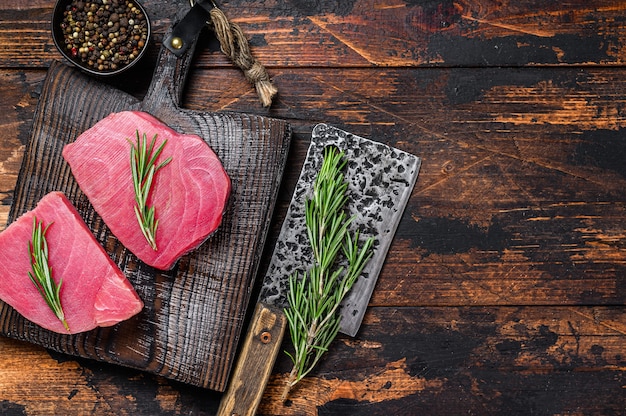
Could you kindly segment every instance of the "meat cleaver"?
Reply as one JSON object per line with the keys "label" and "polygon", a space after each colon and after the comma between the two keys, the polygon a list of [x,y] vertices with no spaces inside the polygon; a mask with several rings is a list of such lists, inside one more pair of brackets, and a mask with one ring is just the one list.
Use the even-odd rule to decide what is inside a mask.
{"label": "meat cleaver", "polygon": [[305,161],[277,241],[245,339],[218,412],[219,416],[254,415],[259,404],[281,345],[287,323],[284,310],[287,306],[288,277],[295,272],[304,273],[312,261],[312,253],[306,237],[305,212],[305,201],[312,193],[313,183],[322,164],[324,147],[335,146],[345,153],[348,163],[345,174],[348,185],[348,198],[347,209],[354,218],[352,229],[359,229],[362,237],[374,236],[375,240],[372,257],[342,305],[342,317],[340,331],[351,336],[355,336],[361,323],[372,292],[397,228],[418,176],[421,159],[411,154],[386,145],[357,136],[325,124],[318,124],[313,129],[311,141]]}

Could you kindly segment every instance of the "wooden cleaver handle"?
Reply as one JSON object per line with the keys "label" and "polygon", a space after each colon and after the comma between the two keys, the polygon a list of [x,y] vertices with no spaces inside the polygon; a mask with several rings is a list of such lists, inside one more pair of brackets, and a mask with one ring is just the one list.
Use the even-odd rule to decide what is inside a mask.
{"label": "wooden cleaver handle", "polygon": [[287,323],[283,310],[263,303],[257,303],[244,343],[240,352],[228,386],[222,398],[217,416],[253,416],[256,412],[275,362],[284,334]]}

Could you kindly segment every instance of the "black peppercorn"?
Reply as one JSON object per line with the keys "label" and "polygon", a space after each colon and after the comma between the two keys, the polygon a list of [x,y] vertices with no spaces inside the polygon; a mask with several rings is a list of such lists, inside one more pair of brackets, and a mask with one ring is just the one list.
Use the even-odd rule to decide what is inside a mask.
{"label": "black peppercorn", "polygon": [[111,72],[129,64],[138,56],[147,43],[148,37],[148,23],[140,8],[131,0],[73,0],[65,9],[60,25],[64,38],[64,42],[70,56],[82,65],[90,69],[105,72]]}

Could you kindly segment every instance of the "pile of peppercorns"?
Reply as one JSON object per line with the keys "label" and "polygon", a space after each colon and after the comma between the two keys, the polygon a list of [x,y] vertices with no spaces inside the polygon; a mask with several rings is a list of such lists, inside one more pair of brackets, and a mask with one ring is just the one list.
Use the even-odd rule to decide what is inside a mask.
{"label": "pile of peppercorns", "polygon": [[61,25],[67,54],[87,68],[98,72],[109,72],[118,70],[129,64],[137,58],[142,50],[147,44],[149,33],[147,18],[141,8],[132,1],[126,0],[74,0],[65,8]]}

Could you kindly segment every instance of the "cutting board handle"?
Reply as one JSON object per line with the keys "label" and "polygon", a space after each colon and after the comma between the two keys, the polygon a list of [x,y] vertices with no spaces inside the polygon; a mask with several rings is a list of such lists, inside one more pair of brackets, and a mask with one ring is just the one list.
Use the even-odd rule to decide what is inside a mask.
{"label": "cutting board handle", "polygon": [[[189,45],[187,50],[182,56],[178,57],[164,46],[161,46],[157,63],[150,86],[144,99],[140,106],[142,110],[152,114],[158,118],[160,113],[164,111],[178,110],[182,100],[182,96],[187,77],[192,61],[198,37],[197,35]],[[173,28],[180,19],[179,17],[163,38],[166,39]]]}

